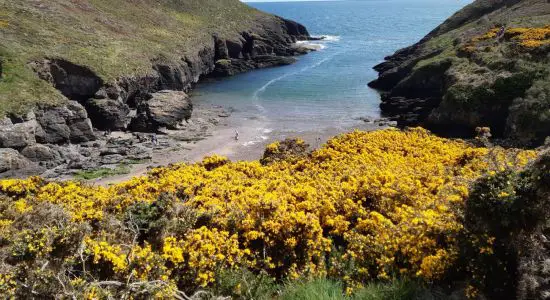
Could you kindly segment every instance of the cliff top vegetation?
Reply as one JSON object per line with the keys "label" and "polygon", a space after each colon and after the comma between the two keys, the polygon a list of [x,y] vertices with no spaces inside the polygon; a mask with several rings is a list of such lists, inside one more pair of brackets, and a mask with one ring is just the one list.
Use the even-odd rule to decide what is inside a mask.
{"label": "cliff top vegetation", "polygon": [[124,76],[145,75],[151,71],[152,60],[161,60],[170,63],[176,63],[186,56],[196,55],[201,48],[212,43],[212,35],[228,36],[243,31],[260,18],[269,16],[236,0],[163,0],[159,1],[145,0],[55,0],[47,1],[20,0],[16,1],[0,1],[0,116],[8,112],[23,113],[37,103],[57,103],[64,98],[48,83],[39,79],[28,64],[33,61],[40,61],[45,58],[64,59],[81,66],[86,66],[106,81]]}

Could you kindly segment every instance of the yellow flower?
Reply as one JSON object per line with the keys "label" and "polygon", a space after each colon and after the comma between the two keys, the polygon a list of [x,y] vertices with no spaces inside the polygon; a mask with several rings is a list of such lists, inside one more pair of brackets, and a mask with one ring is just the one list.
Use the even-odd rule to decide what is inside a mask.
{"label": "yellow flower", "polygon": [[[419,127],[405,131],[387,130],[371,132],[356,131],[330,139],[323,147],[306,156],[278,160],[264,166],[258,162],[232,162],[220,156],[208,157],[196,164],[180,164],[151,170],[148,174],[107,188],[91,186],[78,182],[49,182],[36,177],[23,180],[0,180],[0,199],[18,215],[43,203],[55,205],[65,211],[73,223],[91,228],[84,240],[85,251],[94,266],[108,269],[117,279],[128,278],[144,281],[163,281],[164,287],[157,295],[170,295],[181,281],[193,282],[197,285],[206,286],[214,282],[220,269],[242,267],[276,276],[291,278],[345,273],[346,286],[355,287],[369,279],[388,279],[395,274],[436,281],[453,265],[458,253],[458,238],[464,229],[457,211],[462,209],[470,186],[477,178],[504,168],[520,168],[537,155],[535,151],[475,148],[463,141],[440,138]],[[137,243],[132,234],[122,230],[108,230],[106,224],[119,224],[128,217],[129,208],[137,204],[158,204],[159,199],[169,199],[171,208],[165,216],[171,225],[181,225],[183,211],[191,211],[198,216],[200,227],[191,222],[187,229],[175,230],[155,244]],[[29,234],[24,240],[32,253],[50,253],[49,239]],[[14,216],[0,215],[0,233],[9,237],[20,233],[13,225]],[[490,253],[490,243],[481,243],[478,250]],[[88,294],[93,296],[100,292],[90,288]],[[268,146],[274,152],[278,144]],[[354,265],[353,270],[347,270],[347,265]],[[341,252],[331,253],[335,248]]]}

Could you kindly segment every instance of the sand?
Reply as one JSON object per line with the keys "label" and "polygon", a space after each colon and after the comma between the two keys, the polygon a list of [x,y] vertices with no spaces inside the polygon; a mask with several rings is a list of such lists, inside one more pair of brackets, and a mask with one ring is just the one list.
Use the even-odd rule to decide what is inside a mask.
{"label": "sand", "polygon": [[[237,120],[232,116],[220,120],[219,124],[210,131],[205,139],[198,141],[180,143],[180,148],[156,149],[150,162],[133,165],[129,174],[103,178],[92,181],[93,184],[105,186],[129,180],[135,176],[145,175],[150,168],[180,163],[191,163],[200,162],[204,157],[216,154],[227,157],[232,161],[251,161],[261,159],[265,148],[270,143],[288,138],[301,138],[309,144],[311,149],[316,149],[320,147],[329,139],[339,134],[352,131],[356,129],[370,131],[382,128],[379,124],[358,121],[355,126],[342,128],[324,128],[313,131],[297,131],[273,132],[265,132],[259,136],[258,129],[263,125],[261,120]],[[235,139],[236,132],[240,133],[239,138]]]}

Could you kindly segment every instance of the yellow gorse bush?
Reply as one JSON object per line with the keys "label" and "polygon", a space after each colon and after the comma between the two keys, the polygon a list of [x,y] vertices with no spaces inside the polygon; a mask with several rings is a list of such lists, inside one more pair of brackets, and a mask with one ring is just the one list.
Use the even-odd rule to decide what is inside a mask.
{"label": "yellow gorse bush", "polygon": [[[357,131],[336,137],[310,155],[263,165],[258,162],[230,162],[222,157],[210,157],[197,164],[182,164],[153,170],[148,175],[106,188],[91,186],[76,182],[48,182],[39,178],[0,181],[0,193],[17,208],[19,214],[30,214],[40,203],[51,203],[62,207],[70,216],[72,222],[93,224],[106,222],[106,216],[123,216],[131,205],[138,203],[154,203],[164,194],[173,195],[175,201],[199,215],[196,225],[185,232],[168,232],[162,239],[159,246],[137,245],[117,240],[117,232],[92,231],[86,234],[84,245],[94,264],[102,264],[116,274],[131,274],[144,280],[163,280],[171,288],[182,283],[175,278],[191,277],[195,285],[205,286],[212,282],[219,268],[244,267],[254,270],[263,270],[278,278],[294,278],[303,276],[338,275],[355,285],[373,278],[386,279],[397,274],[431,280],[439,279],[455,261],[458,251],[457,238],[463,229],[460,219],[462,206],[470,184],[477,178],[491,171],[523,166],[536,155],[534,151],[476,148],[462,141],[439,138],[420,128],[405,131],[387,130],[372,132]],[[2,232],[9,232],[13,219],[2,213],[0,219]]]}
{"label": "yellow gorse bush", "polygon": [[[504,32],[504,36],[506,39],[514,42],[524,50],[533,50],[545,45],[550,44],[550,25],[542,27],[515,27],[507,28]],[[466,44],[461,47],[461,51],[471,54],[478,50],[480,42],[495,40],[500,29],[499,27],[495,27],[483,34],[472,37]],[[487,46],[487,43],[481,43],[482,48],[483,47]]]}
{"label": "yellow gorse bush", "polygon": [[542,46],[546,44],[550,44],[550,25],[546,25],[548,26],[537,28],[538,27],[530,28],[511,28],[506,30],[506,34],[519,42],[523,46],[527,48],[536,48]]}

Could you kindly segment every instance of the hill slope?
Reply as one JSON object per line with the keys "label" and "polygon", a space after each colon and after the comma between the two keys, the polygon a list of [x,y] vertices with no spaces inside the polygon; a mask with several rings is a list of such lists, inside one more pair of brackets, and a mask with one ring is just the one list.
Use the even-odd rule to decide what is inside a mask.
{"label": "hill slope", "polygon": [[182,121],[191,117],[192,104],[185,93],[203,76],[226,76],[252,69],[293,63],[295,59],[291,57],[309,50],[295,46],[295,41],[310,38],[306,28],[300,24],[259,11],[235,0],[19,0],[0,2],[0,173],[12,170],[29,169],[33,175],[43,172],[42,164],[49,168],[60,165],[59,158],[67,162],[81,160],[80,155],[74,156],[67,144],[94,141],[97,137],[95,129],[149,132],[156,132],[161,128],[175,129]]}
{"label": "hill slope", "polygon": [[[0,101],[0,115],[13,114],[22,115],[34,107],[46,104],[60,104],[67,98],[78,101],[88,108],[88,98],[105,98],[119,102],[93,106],[99,113],[98,122],[92,117],[95,127],[124,127],[118,123],[127,123],[125,111],[134,106],[136,90],[141,94],[160,89],[186,89],[202,75],[213,72],[216,60],[228,58],[249,59],[262,55],[292,55],[294,50],[289,46],[292,41],[309,36],[306,29],[299,24],[260,12],[236,0],[160,0],[56,0],[48,1],[23,0],[19,1],[2,1],[0,5],[0,56],[1,60]],[[101,111],[115,108],[121,116],[106,115]],[[104,124],[105,117],[109,120],[116,124]],[[259,64],[247,64],[249,70]],[[39,80],[37,74],[48,81]],[[109,94],[101,91],[109,89]]]}
{"label": "hill slope", "polygon": [[369,85],[383,91],[382,110],[403,125],[420,124],[428,127],[434,131],[448,135],[471,135],[477,126],[489,126],[495,135],[522,145],[534,145],[542,143],[550,133],[550,95],[548,54],[550,46],[550,3],[544,0],[478,0],[458,12],[435,29],[417,44],[398,51],[375,68],[381,75]]}

